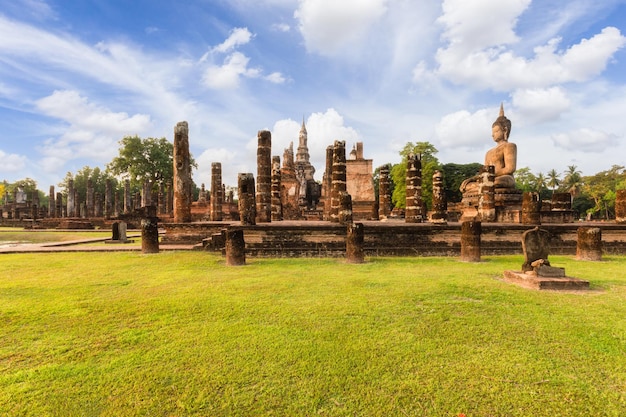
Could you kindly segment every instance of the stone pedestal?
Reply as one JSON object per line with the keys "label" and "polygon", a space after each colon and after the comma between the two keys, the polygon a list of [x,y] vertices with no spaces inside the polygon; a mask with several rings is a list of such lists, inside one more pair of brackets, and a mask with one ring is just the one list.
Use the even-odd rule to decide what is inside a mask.
{"label": "stone pedestal", "polygon": [[481,233],[482,231],[481,222],[475,221],[464,221],[461,226],[461,260],[467,262],[480,262],[481,258]]}
{"label": "stone pedestal", "polygon": [[555,278],[549,277],[538,276],[534,274],[525,273],[520,271],[504,271],[504,280],[528,289],[545,290],[589,290],[589,281],[579,279],[570,277]]}
{"label": "stone pedestal", "polygon": [[364,263],[364,228],[362,223],[352,223],[347,226],[346,245],[346,262],[351,263]]}
{"label": "stone pedestal", "polygon": [[597,227],[581,227],[577,229],[577,240],[576,259],[580,260],[595,261],[602,261],[602,236],[601,229]]}
{"label": "stone pedestal", "polygon": [[230,228],[225,231],[225,247],[226,265],[235,266],[245,265],[246,261],[245,256],[245,243],[243,230],[234,228]]}

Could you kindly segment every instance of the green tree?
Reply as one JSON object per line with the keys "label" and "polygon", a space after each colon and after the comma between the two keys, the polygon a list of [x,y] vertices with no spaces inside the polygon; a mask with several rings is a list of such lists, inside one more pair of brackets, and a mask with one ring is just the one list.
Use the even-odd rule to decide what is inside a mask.
{"label": "green tree", "polygon": [[524,167],[516,170],[514,176],[515,176],[516,186],[518,188],[524,192],[528,192],[535,191],[536,176],[532,173],[528,167]]}
{"label": "green tree", "polygon": [[582,187],[582,174],[575,165],[570,165],[564,173],[563,183],[562,184],[565,190],[570,193],[574,197],[580,194]]}
{"label": "green tree", "polygon": [[555,169],[552,169],[548,172],[547,177],[547,186],[551,188],[552,192],[553,193],[554,193],[556,189],[560,184],[560,176]]}
{"label": "green tree", "polygon": [[420,155],[422,168],[422,196],[424,202],[428,208],[432,206],[432,176],[435,170],[440,169],[440,164],[435,155],[438,151],[434,146],[428,142],[416,142],[414,143],[408,142],[400,152],[402,159],[400,163],[393,165],[390,175],[394,185],[392,196],[392,201],[395,207],[404,208],[406,204],[406,175],[407,163],[409,154]]}
{"label": "green tree", "polygon": [[462,194],[460,190],[461,183],[466,179],[475,175],[481,169],[483,165],[479,163],[461,164],[452,163],[442,164],[440,169],[443,174],[444,187],[447,201],[452,202],[460,202],[462,198]]}
{"label": "green tree", "polygon": [[543,173],[540,172],[537,176],[536,174],[533,184],[533,191],[534,191],[540,194],[547,188],[547,180]]}
{"label": "green tree", "polygon": [[118,181],[111,175],[103,171],[98,167],[93,168],[86,166],[74,174],[68,172],[62,181],[57,185],[67,191],[69,187],[69,180],[72,179],[74,188],[78,193],[80,201],[86,201],[88,179],[89,181],[91,179],[94,190],[94,192],[99,193],[104,196],[105,193],[106,181],[108,179],[112,180],[113,190],[118,189]]}
{"label": "green tree", "polygon": [[[127,136],[119,141],[119,155],[112,160],[107,166],[107,171],[113,175],[130,180],[133,189],[141,189],[142,185],[146,181],[153,185],[164,184],[173,179],[173,145],[164,138],[157,139],[151,138],[142,139],[137,136]],[[192,161],[192,167],[196,163]]]}
{"label": "green tree", "polygon": [[592,176],[583,177],[582,182],[583,182],[582,193],[588,196],[594,201],[594,207],[588,210],[588,213],[595,214],[600,213],[601,217],[608,220],[614,216],[615,196],[615,191],[619,185],[626,181],[626,172],[623,166],[614,165],[608,170],[602,171]]}

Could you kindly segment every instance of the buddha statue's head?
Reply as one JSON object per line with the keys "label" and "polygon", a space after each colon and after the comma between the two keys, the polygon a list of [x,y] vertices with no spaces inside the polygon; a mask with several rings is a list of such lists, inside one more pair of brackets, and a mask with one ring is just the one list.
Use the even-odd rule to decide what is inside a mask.
{"label": "buddha statue's head", "polygon": [[492,126],[492,127],[499,126],[502,131],[504,134],[504,140],[507,141],[509,137],[511,129],[511,122],[504,114],[503,104],[501,103],[499,114],[499,116],[495,121]]}

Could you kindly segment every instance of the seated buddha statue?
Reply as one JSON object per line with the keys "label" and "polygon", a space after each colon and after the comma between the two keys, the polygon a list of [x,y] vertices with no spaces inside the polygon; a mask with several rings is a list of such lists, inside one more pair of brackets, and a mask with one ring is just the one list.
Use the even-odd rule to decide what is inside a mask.
{"label": "seated buddha statue", "polygon": [[[488,150],[485,156],[484,166],[480,172],[485,172],[489,166],[494,166],[495,182],[495,189],[500,189],[504,188],[515,189],[515,181],[513,175],[516,169],[517,151],[516,144],[508,142],[508,138],[511,130],[511,121],[505,117],[503,106],[501,103],[499,116],[492,126],[492,138],[496,143],[495,147]],[[479,192],[479,187],[482,176],[479,174],[463,181],[459,190],[465,194],[475,194]]]}

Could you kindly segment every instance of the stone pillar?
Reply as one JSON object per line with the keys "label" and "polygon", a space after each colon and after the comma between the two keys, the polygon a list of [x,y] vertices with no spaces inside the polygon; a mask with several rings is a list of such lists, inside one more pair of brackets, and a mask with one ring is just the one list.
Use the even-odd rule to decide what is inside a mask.
{"label": "stone pillar", "polygon": [[341,208],[341,193],[347,191],[346,172],[345,141],[335,141],[333,148],[332,172],[331,201],[330,213],[329,217],[331,222],[339,222],[339,212]]}
{"label": "stone pillar", "polygon": [[410,154],[407,161],[406,178],[406,196],[405,223],[421,223],[423,220],[423,216],[422,209],[423,205],[421,185],[422,185],[421,174],[421,163],[420,158],[416,155]]}
{"label": "stone pillar", "polygon": [[240,215],[241,225],[256,225],[256,214],[255,183],[253,173],[238,173],[238,185],[239,197],[238,204]]}
{"label": "stone pillar", "polygon": [[271,222],[271,170],[272,166],[271,155],[271,131],[263,130],[258,132],[257,165],[257,173],[256,212],[256,223],[262,223]]}
{"label": "stone pillar", "polygon": [[119,222],[113,222],[112,225],[112,235],[111,240],[114,241],[119,241],[120,239]]}
{"label": "stone pillar", "polygon": [[595,261],[602,261],[602,238],[601,229],[598,227],[579,227],[577,230],[577,240],[576,259],[580,260]]}
{"label": "stone pillar", "polygon": [[362,223],[351,223],[347,225],[346,246],[346,262],[351,263],[364,263],[364,228]]}
{"label": "stone pillar", "polygon": [[211,178],[210,201],[210,219],[213,221],[223,221],[222,209],[223,199],[222,176],[222,167],[220,162],[213,162],[211,165],[211,170],[212,174]]}
{"label": "stone pillar", "polygon": [[538,225],[541,224],[541,203],[540,198],[538,193],[534,192],[524,192],[522,202],[522,213],[521,220],[522,224]]}
{"label": "stone pillar", "polygon": [[134,196],[133,203],[134,210],[139,210],[142,208],[141,203],[142,201],[141,194],[140,192],[136,192]]}
{"label": "stone pillar", "polygon": [[615,214],[616,220],[617,223],[622,224],[626,223],[626,190],[616,190]]}
{"label": "stone pillar", "polygon": [[436,223],[443,224],[447,223],[447,202],[443,180],[443,176],[440,171],[436,170],[433,175],[432,196],[432,202],[433,206],[432,209],[431,222]]}
{"label": "stone pillar", "polygon": [[492,222],[496,221],[495,198],[495,167],[491,165],[486,168],[488,169],[481,172],[481,179],[479,189],[480,194],[478,204],[478,213],[481,221],[488,222]]}
{"label": "stone pillar", "polygon": [[[56,198],[55,202],[56,206],[56,217],[59,218],[65,217],[63,215],[63,208],[62,193],[58,192],[56,194]],[[53,188],[54,187],[50,188],[53,189]]]}
{"label": "stone pillar", "polygon": [[389,165],[384,165],[380,167],[379,174],[379,219],[385,219],[389,217],[392,209],[391,204],[391,194],[390,169]]}
{"label": "stone pillar", "polygon": [[50,186],[49,191],[48,213],[49,218],[55,218],[56,216],[55,192],[55,190],[54,186]]}
{"label": "stone pillar", "polygon": [[173,217],[173,210],[174,205],[173,200],[174,193],[173,189],[173,185],[172,181],[168,181],[166,192],[167,196],[166,195],[167,201],[166,199],[167,205],[167,214],[171,217]]}
{"label": "stone pillar", "polygon": [[130,180],[127,178],[124,182],[124,214],[128,214],[132,211],[131,198]]}
{"label": "stone pillar", "polygon": [[73,179],[69,179],[68,181],[67,200],[67,217],[73,217],[76,215],[75,210],[75,200],[74,183]]}
{"label": "stone pillar", "polygon": [[245,265],[245,249],[244,230],[237,228],[228,228],[225,232],[225,245],[226,265],[233,266],[238,266]]}
{"label": "stone pillar", "polygon": [[156,208],[156,204],[153,204],[152,197],[152,185],[151,181],[145,180],[144,180],[142,188],[142,206],[149,206],[154,205]]}
{"label": "stone pillar", "polygon": [[141,221],[142,235],[142,253],[146,254],[159,253],[158,217],[156,215],[156,207],[152,206],[147,206],[142,208],[142,217]]}
{"label": "stone pillar", "polygon": [[281,221],[283,217],[282,216],[281,188],[281,173],[280,156],[273,156],[272,159],[271,184],[271,221]]}
{"label": "stone pillar", "polygon": [[481,222],[475,221],[466,221],[461,224],[461,261],[470,262],[480,262],[481,258]]}
{"label": "stone pillar", "polygon": [[95,217],[103,217],[103,207],[102,194],[96,192],[95,195],[95,202],[94,213]]}
{"label": "stone pillar", "polygon": [[128,241],[127,234],[127,223],[123,221],[119,221],[118,223],[118,227],[119,239],[121,242],[126,242]]}
{"label": "stone pillar", "polygon": [[158,200],[158,210],[159,214],[163,215],[167,214],[167,208],[166,197],[163,184],[162,183],[159,185]]}
{"label": "stone pillar", "polygon": [[351,224],[353,220],[352,199],[350,194],[343,190],[340,194],[340,206],[338,215],[338,219],[339,223],[344,224]]}
{"label": "stone pillar", "polygon": [[191,222],[191,209],[192,197],[191,192],[193,184],[192,185],[188,132],[188,125],[186,121],[178,123],[175,128],[174,137],[173,155],[174,187],[174,222],[181,223],[186,223]]}
{"label": "stone pillar", "polygon": [[92,179],[88,179],[87,182],[86,198],[87,216],[88,217],[90,218],[94,216],[94,190],[93,183]]}
{"label": "stone pillar", "polygon": [[334,148],[333,146],[328,146],[326,149],[326,165],[325,172],[323,176],[323,180],[322,191],[324,200],[323,215],[323,220],[330,220],[331,207],[332,179],[333,160]]}
{"label": "stone pillar", "polygon": [[104,217],[109,220],[112,216],[113,201],[112,182],[110,179],[106,179],[105,184],[105,190],[104,213]]}

